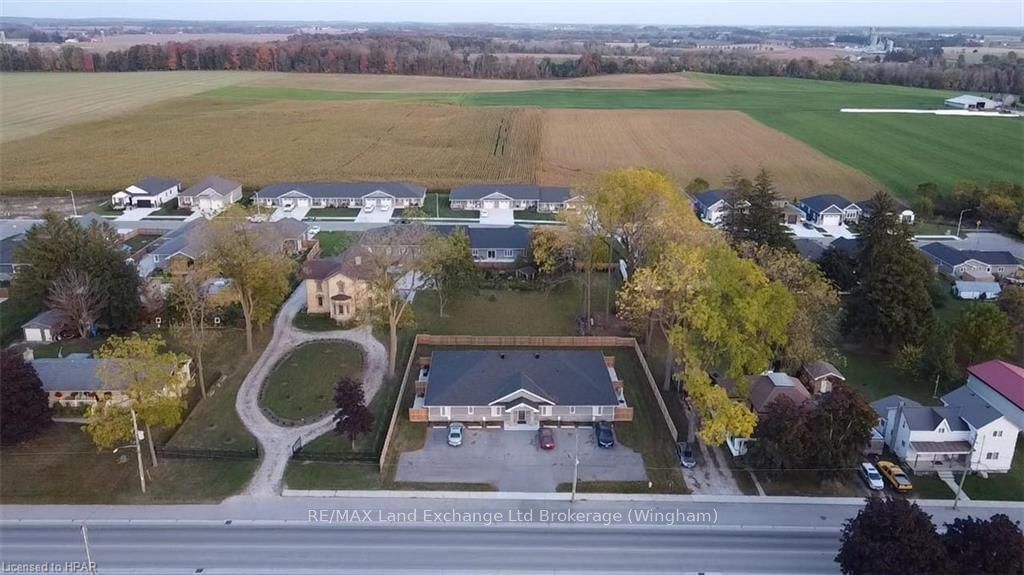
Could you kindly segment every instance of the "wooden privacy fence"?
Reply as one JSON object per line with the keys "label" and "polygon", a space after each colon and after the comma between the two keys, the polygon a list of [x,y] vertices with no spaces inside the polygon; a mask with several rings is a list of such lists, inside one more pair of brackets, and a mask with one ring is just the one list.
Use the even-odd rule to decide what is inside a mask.
{"label": "wooden privacy fence", "polygon": [[[396,403],[393,410],[390,423],[381,449],[378,464],[383,474],[388,454],[405,398],[406,389],[410,374],[415,365],[418,346],[499,347],[574,348],[632,348],[639,361],[650,391],[654,397],[664,420],[674,441],[678,440],[679,432],[670,415],[645,358],[636,339],[631,337],[599,336],[487,336],[418,334],[415,338],[403,375]],[[626,419],[627,413],[631,421],[633,415],[631,406],[627,408],[616,408],[616,419]]]}

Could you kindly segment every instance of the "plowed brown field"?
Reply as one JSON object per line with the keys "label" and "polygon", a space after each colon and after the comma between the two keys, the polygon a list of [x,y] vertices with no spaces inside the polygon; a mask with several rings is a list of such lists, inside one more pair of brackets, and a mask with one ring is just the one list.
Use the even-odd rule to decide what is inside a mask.
{"label": "plowed brown field", "polygon": [[538,176],[541,183],[557,185],[584,185],[600,172],[619,167],[647,166],[668,172],[680,186],[698,176],[714,185],[719,185],[735,169],[752,177],[762,165],[773,174],[781,195],[788,197],[799,197],[822,193],[839,193],[851,199],[866,199],[882,186],[862,173],[834,160],[793,138],[769,128],[740,112],[731,111],[625,110],[590,110],[550,109],[544,111],[541,167]]}

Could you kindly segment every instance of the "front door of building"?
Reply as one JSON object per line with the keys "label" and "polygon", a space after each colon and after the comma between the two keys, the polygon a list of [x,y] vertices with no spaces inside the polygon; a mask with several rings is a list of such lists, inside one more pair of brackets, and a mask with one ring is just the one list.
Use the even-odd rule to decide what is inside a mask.
{"label": "front door of building", "polygon": [[527,410],[517,410],[517,416],[516,423],[519,425],[525,425],[527,422]]}

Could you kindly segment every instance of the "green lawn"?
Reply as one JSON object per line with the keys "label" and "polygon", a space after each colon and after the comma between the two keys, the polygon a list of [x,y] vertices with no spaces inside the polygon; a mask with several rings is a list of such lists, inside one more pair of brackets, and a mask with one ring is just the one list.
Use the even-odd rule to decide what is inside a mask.
{"label": "green lawn", "polygon": [[549,222],[558,221],[558,215],[550,212],[539,212],[535,210],[521,210],[514,212],[514,218],[517,220],[526,220],[542,222]]}
{"label": "green lawn", "polygon": [[179,208],[177,199],[172,199],[172,200],[162,205],[159,210],[149,215],[153,216],[188,216],[192,214],[191,208]]}
{"label": "green lawn", "polygon": [[318,233],[315,237],[320,243],[321,253],[321,257],[332,257],[340,254],[344,251],[356,241],[360,235],[358,232],[335,231],[323,231]]}
{"label": "green lawn", "polygon": [[0,302],[0,343],[5,344],[22,337],[22,333],[21,326],[43,310],[40,306],[13,297]]}
{"label": "green lawn", "polygon": [[294,317],[293,321],[293,325],[297,328],[308,331],[331,331],[343,328],[326,313],[310,314],[303,310]]}
{"label": "green lawn", "polygon": [[[840,348],[847,361],[846,365],[840,368],[849,383],[863,394],[870,402],[892,394],[899,394],[919,402],[924,405],[940,405],[939,400],[932,397],[934,386],[914,381],[903,376],[893,366],[891,357],[863,346],[848,344]],[[938,391],[939,396],[951,390],[940,387]]]}
{"label": "green lawn", "polygon": [[1018,438],[1017,444],[1010,472],[1006,474],[992,474],[986,479],[976,475],[969,475],[964,483],[964,490],[971,499],[986,500],[1024,501],[1024,443]]}
{"label": "green lawn", "polygon": [[[433,292],[424,292],[418,295],[414,302],[414,309],[417,320],[416,330],[420,333],[474,335],[536,335],[543,336],[576,335],[575,317],[582,314],[582,276],[576,276],[577,281],[564,284],[548,291],[481,290],[478,294],[463,296],[448,304],[445,317],[438,317],[438,300]],[[595,273],[593,277],[593,312],[596,317],[603,314],[606,298],[607,274]]]}
{"label": "green lawn", "polygon": [[207,351],[204,358],[209,395],[195,406],[188,417],[166,445],[173,448],[224,449],[250,450],[256,447],[256,442],[238,417],[235,407],[237,391],[245,377],[269,342],[273,330],[269,326],[254,333],[254,351],[246,354],[244,331],[236,329],[219,330],[220,337]]}
{"label": "green lawn", "polygon": [[139,234],[127,240],[123,244],[131,249],[131,253],[136,253],[150,243],[162,236],[156,235]]}
{"label": "green lawn", "polygon": [[333,409],[334,386],[341,377],[346,376],[359,380],[362,374],[363,356],[360,348],[346,342],[314,342],[298,347],[280,361],[267,378],[260,399],[261,406],[278,418],[301,423],[318,419]]}
{"label": "green lawn", "polygon": [[217,502],[238,492],[250,478],[257,464],[256,460],[162,459],[158,467],[150,469],[148,455],[144,458],[151,477],[146,496],[140,493],[134,453],[129,452],[127,461],[123,463],[109,450],[98,452],[88,436],[75,424],[54,424],[40,436],[17,447],[4,448],[0,453],[0,468],[4,470],[0,488],[0,502],[7,504],[21,503],[40,504],[124,504],[192,502]]}
{"label": "green lawn", "polygon": [[70,354],[77,353],[85,353],[92,354],[106,341],[106,337],[96,337],[94,338],[75,338],[32,347],[34,356],[38,358],[51,358],[64,357]]}
{"label": "green lawn", "polygon": [[740,110],[769,126],[797,138],[829,156],[869,174],[902,198],[910,198],[919,183],[930,181],[947,190],[957,181],[1023,180],[1019,159],[1024,151],[1024,131],[1020,120],[1005,118],[974,118],[926,115],[841,113],[840,108],[940,108],[952,92],[895,86],[782,78],[694,75],[712,85],[715,89],[619,90],[584,89],[516,91],[455,94],[419,93],[363,93],[281,88],[236,86],[217,89],[207,94],[225,98],[313,100],[359,100],[424,101],[473,106],[535,106],[551,108]]}

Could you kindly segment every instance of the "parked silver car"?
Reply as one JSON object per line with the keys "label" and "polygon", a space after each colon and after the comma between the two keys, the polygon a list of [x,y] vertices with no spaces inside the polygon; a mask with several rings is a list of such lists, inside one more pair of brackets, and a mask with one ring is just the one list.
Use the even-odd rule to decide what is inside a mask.
{"label": "parked silver car", "polygon": [[448,426],[447,441],[448,445],[455,447],[461,446],[464,438],[464,426],[462,423],[454,422]]}

